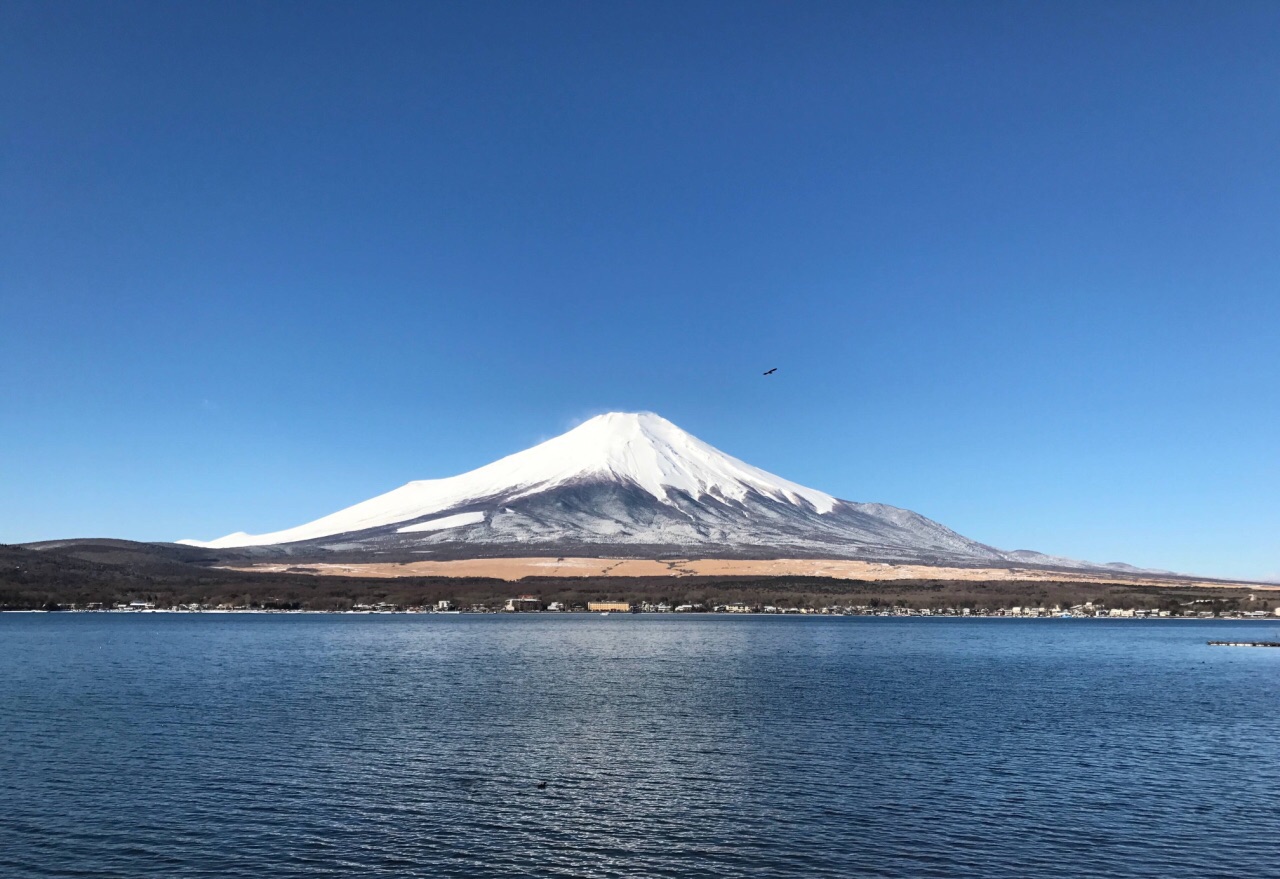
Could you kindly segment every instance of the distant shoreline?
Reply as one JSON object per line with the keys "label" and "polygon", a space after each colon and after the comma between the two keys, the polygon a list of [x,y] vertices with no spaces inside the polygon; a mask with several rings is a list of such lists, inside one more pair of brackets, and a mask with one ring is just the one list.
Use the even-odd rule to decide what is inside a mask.
{"label": "distant shoreline", "polygon": [[1211,622],[1220,621],[1280,624],[1280,615],[1259,616],[1227,615],[1205,617],[1196,615],[1153,615],[1111,616],[1107,614],[1040,614],[911,612],[887,613],[830,612],[819,610],[776,612],[707,610],[686,612],[626,611],[601,612],[584,610],[536,611],[467,610],[443,612],[427,610],[330,610],[251,608],[221,609],[148,608],[144,609],[114,608],[109,609],[61,608],[54,610],[29,608],[25,609],[0,609],[0,613],[19,614],[63,614],[129,616],[146,615],[217,615],[310,615],[378,617],[400,616],[411,617],[462,616],[473,617],[542,618],[621,617],[704,618],[710,617],[732,619],[773,618],[835,619],[839,618],[1046,621],[1104,621],[1108,622],[1149,621]]}
{"label": "distant shoreline", "polygon": [[341,612],[450,609],[483,611],[587,608],[621,610],[631,605],[647,610],[749,611],[763,610],[915,615],[1013,615],[1013,609],[1110,610],[1159,615],[1270,613],[1280,605],[1278,586],[1189,579],[1144,577],[1121,573],[1065,572],[1024,569],[958,569],[833,560],[586,559],[582,558],[486,559],[370,565],[330,562],[232,568],[200,551],[185,547],[104,540],[34,548],[0,546],[0,610],[143,608],[184,608],[186,612],[232,610]]}

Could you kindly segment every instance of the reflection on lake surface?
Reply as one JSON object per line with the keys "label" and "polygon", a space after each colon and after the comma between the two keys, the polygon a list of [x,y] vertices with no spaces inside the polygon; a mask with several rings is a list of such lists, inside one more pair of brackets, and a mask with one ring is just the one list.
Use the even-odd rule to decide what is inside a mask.
{"label": "reflection on lake surface", "polygon": [[1268,623],[613,616],[365,616],[0,614],[0,731],[6,752],[0,792],[0,875],[19,877],[612,876],[1026,876],[1280,876],[1280,651],[1206,647],[1206,640],[1274,639],[1280,626]]}

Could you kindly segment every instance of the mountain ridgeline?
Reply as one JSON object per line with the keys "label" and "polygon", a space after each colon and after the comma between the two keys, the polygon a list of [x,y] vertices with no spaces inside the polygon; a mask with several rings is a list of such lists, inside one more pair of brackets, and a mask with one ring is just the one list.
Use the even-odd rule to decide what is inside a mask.
{"label": "mountain ridgeline", "polygon": [[1073,569],[1116,569],[1021,550],[1008,553],[965,537],[915,512],[882,504],[847,501],[778,477],[725,454],[653,413],[612,413],[598,416],[551,440],[456,477],[411,482],[387,493],[294,528],[256,535],[239,532],[211,541],[184,540],[178,542],[212,550],[237,549],[251,557],[336,558],[388,561],[513,556],[571,556],[854,559],[897,564],[980,566],[1036,566]]}

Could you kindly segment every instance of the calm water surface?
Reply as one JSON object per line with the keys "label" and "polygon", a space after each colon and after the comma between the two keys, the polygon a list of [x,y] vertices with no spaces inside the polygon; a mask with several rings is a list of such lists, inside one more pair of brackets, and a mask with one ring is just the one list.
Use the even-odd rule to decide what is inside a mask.
{"label": "calm water surface", "polygon": [[1129,621],[971,621],[819,618],[369,616],[0,614],[0,875],[8,877],[790,876],[903,877],[1280,876],[1280,650],[1208,648],[1206,639],[1276,638],[1278,624]]}

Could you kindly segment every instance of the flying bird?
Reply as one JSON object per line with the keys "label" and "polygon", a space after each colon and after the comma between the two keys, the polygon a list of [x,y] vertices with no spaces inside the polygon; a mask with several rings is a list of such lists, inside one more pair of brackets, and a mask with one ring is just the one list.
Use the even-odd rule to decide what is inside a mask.
{"label": "flying bird", "polygon": [[767,376],[772,374],[776,372],[777,368],[775,367],[763,373],[763,375]]}

